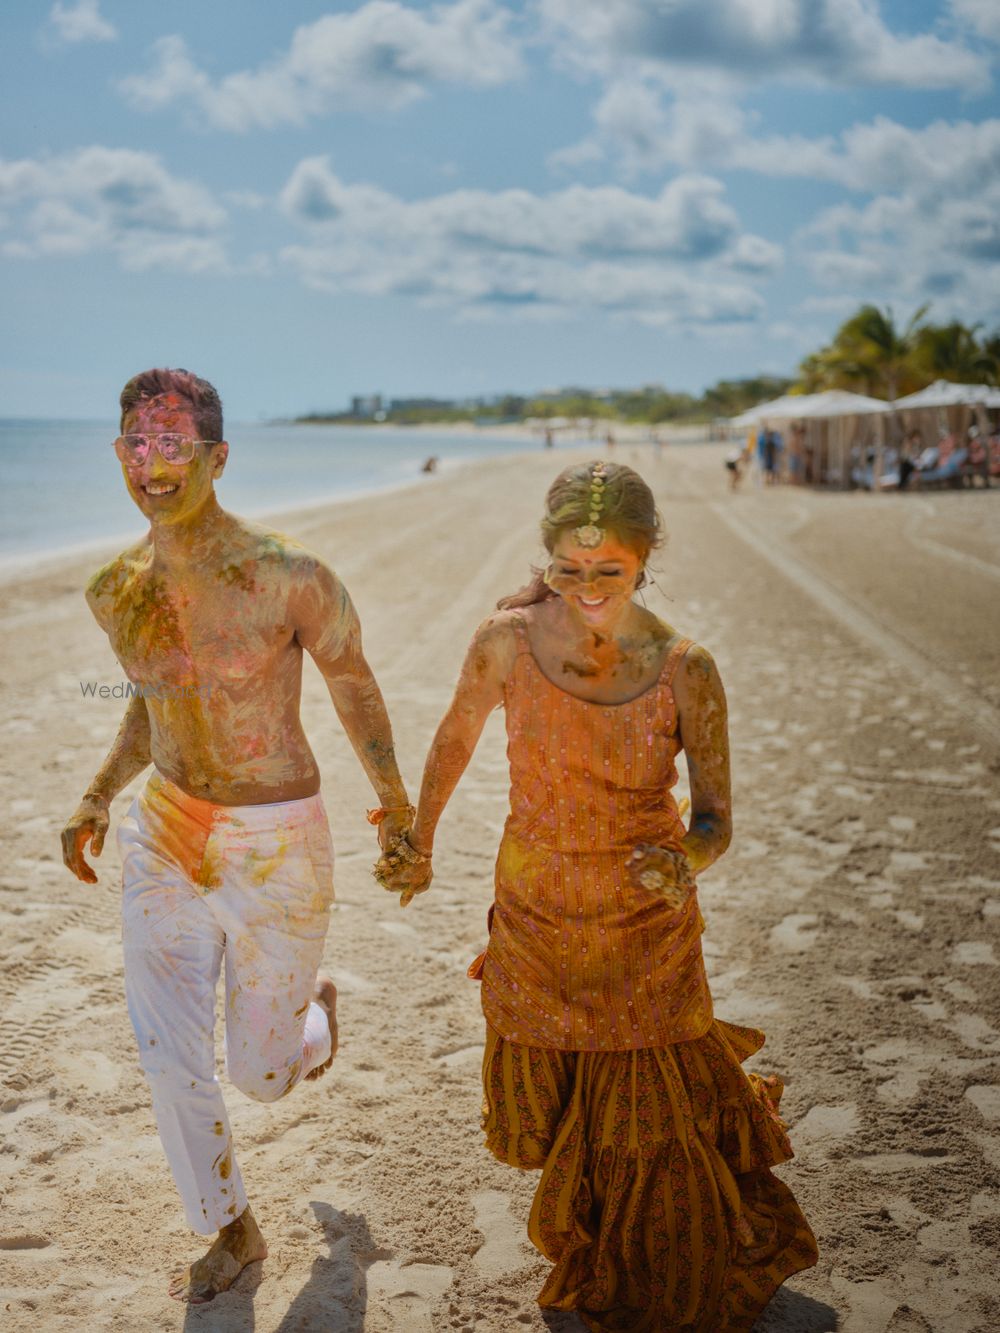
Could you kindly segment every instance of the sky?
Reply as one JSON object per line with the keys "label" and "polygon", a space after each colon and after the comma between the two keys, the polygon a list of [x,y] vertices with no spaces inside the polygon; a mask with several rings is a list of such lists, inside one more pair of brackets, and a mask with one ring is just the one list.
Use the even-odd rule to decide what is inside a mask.
{"label": "sky", "polygon": [[930,300],[930,318],[1000,326],[1000,2],[993,0],[373,0],[349,3],[174,0],[168,6],[117,0],[5,0],[0,58],[0,417],[112,417],[123,381],[151,365],[186,366],[216,383],[231,419],[253,420],[344,407],[352,395],[463,397],[581,385],[602,388],[657,383],[696,394],[717,379],[790,372],[865,300],[890,306],[901,320]]}

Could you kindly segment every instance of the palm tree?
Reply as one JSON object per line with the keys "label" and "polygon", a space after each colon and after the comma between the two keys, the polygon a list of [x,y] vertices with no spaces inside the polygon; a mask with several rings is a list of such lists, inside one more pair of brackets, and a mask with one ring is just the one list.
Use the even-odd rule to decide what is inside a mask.
{"label": "palm tree", "polygon": [[913,354],[914,365],[924,371],[928,380],[944,379],[959,383],[977,383],[996,378],[997,362],[984,345],[978,343],[976,335],[981,326],[977,324],[970,328],[958,320],[942,325],[925,325],[917,334]]}
{"label": "palm tree", "polygon": [[884,311],[869,303],[861,307],[857,313],[842,325],[833,344],[847,365],[853,364],[869,377],[873,387],[881,389],[885,398],[892,400],[897,397],[905,379],[913,379],[912,357],[921,326],[921,322],[929,307],[925,304],[916,311],[901,331],[897,328],[891,306]]}
{"label": "palm tree", "polygon": [[892,399],[900,393],[923,385],[912,363],[914,349],[928,305],[920,306],[901,331],[897,328],[891,306],[884,311],[867,303],[841,325],[830,344],[807,357],[800,366],[800,383],[807,390],[831,388],[847,388]]}

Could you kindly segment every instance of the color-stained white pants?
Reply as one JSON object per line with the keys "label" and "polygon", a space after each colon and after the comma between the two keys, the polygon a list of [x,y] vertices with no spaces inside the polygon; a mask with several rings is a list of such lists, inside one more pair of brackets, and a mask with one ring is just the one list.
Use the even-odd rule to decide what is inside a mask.
{"label": "color-stained white pants", "polygon": [[284,803],[231,807],[195,799],[155,771],[119,826],[117,837],[123,865],[122,931],[127,1002],[163,1145],[191,1227],[204,1235],[217,1231],[242,1214],[247,1202],[215,1069],[214,1022],[216,988],[225,956],[226,1063],[230,1080],[247,1095],[267,1103],[285,1095],[311,1070],[330,1058],[330,1034],[326,1011],[312,999],[333,900],[333,848],[321,795]]}

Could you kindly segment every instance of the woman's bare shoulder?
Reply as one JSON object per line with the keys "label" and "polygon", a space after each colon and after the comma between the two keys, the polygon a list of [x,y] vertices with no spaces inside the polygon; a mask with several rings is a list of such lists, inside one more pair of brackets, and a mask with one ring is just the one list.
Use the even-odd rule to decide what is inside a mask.
{"label": "woman's bare shoulder", "polygon": [[691,641],[678,663],[673,682],[674,692],[681,710],[702,706],[724,704],[725,697],[720,675],[712,653],[703,644]]}
{"label": "woman's bare shoulder", "polygon": [[525,624],[522,609],[499,610],[486,618],[477,628],[473,637],[472,646],[475,651],[484,656],[494,668],[499,668],[502,675],[506,675],[517,653],[517,626]]}

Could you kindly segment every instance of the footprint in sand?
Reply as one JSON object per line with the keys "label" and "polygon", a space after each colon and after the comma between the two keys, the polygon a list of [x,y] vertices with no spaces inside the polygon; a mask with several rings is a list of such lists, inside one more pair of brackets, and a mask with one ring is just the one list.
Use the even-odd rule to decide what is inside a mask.
{"label": "footprint in sand", "polygon": [[377,1261],[368,1268],[366,1276],[369,1305],[382,1305],[389,1316],[390,1327],[412,1333],[434,1333],[432,1314],[434,1305],[452,1284],[454,1273],[451,1267],[418,1262],[403,1265],[392,1259]]}
{"label": "footprint in sand", "polygon": [[122,1066],[96,1050],[81,1050],[77,1051],[57,1050],[53,1055],[53,1062],[65,1086],[91,1093],[110,1093],[116,1090],[122,1078]]}
{"label": "footprint in sand", "polygon": [[484,1243],[475,1253],[473,1262],[483,1277],[492,1281],[501,1280],[524,1265],[526,1257],[522,1227],[514,1219],[510,1211],[510,1198],[500,1191],[488,1190],[474,1195],[472,1201],[475,1211],[475,1228],[484,1235]]}
{"label": "footprint in sand", "polygon": [[853,1158],[856,1162],[867,1170],[877,1174],[893,1174],[903,1172],[912,1172],[921,1173],[937,1167],[949,1166],[959,1160],[944,1150],[933,1149],[921,1154],[904,1152],[900,1153],[865,1154]]}
{"label": "footprint in sand", "polygon": [[811,1155],[818,1155],[835,1143],[857,1132],[860,1126],[860,1120],[857,1104],[853,1102],[839,1105],[818,1105],[811,1107],[804,1116],[794,1124],[791,1134],[797,1152],[807,1146]]}
{"label": "footprint in sand", "polygon": [[419,934],[413,927],[403,922],[387,921],[379,921],[380,928],[397,938],[404,941],[414,941],[419,940]]}
{"label": "footprint in sand", "polygon": [[962,1040],[963,1044],[975,1050],[989,1052],[1000,1053],[1000,1033],[978,1014],[963,1013],[955,1014],[951,1024],[952,1028]]}
{"label": "footprint in sand", "polygon": [[896,850],[890,853],[889,862],[892,870],[905,873],[918,871],[927,869],[927,862],[925,857],[922,853]]}
{"label": "footprint in sand", "polygon": [[802,952],[812,947],[816,940],[815,931],[820,919],[815,914],[797,913],[785,917],[770,930],[771,943],[787,951]]}
{"label": "footprint in sand", "polygon": [[963,941],[956,944],[952,953],[952,961],[959,966],[981,965],[996,966],[1000,960],[996,958],[992,943],[980,941]]}
{"label": "footprint in sand", "polygon": [[30,1250],[44,1249],[50,1247],[51,1241],[47,1238],[33,1233],[27,1233],[7,1236],[0,1236],[0,1250],[5,1251]]}
{"label": "footprint in sand", "polygon": [[451,1069],[478,1067],[482,1064],[484,1047],[482,1043],[478,1043],[446,1048],[435,1053],[433,1057],[439,1065]]}
{"label": "footprint in sand", "polygon": [[832,1289],[847,1311],[847,1320],[842,1324],[836,1324],[841,1333],[884,1333],[898,1306],[897,1296],[886,1290],[884,1281],[861,1282],[850,1279],[840,1269],[834,1269],[830,1278]]}
{"label": "footprint in sand", "polygon": [[1000,1121],[1000,1086],[994,1085],[974,1085],[966,1088],[965,1095],[973,1104],[986,1121],[992,1123]]}
{"label": "footprint in sand", "polygon": [[897,919],[906,929],[917,932],[923,929],[925,919],[924,916],[905,909],[898,909],[893,913]]}
{"label": "footprint in sand", "polygon": [[360,994],[370,992],[373,988],[373,983],[343,968],[331,968],[330,974],[338,989],[338,993],[342,995]]}

